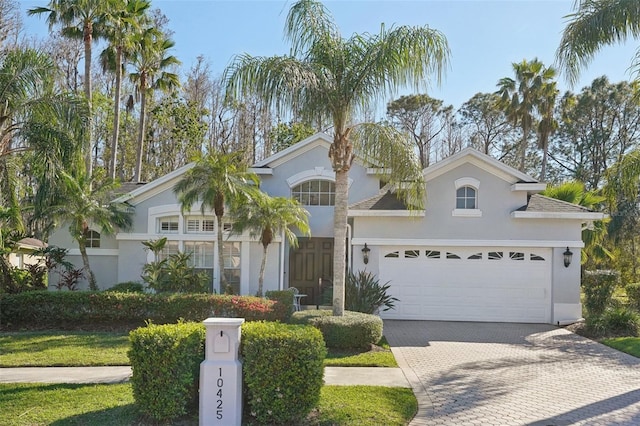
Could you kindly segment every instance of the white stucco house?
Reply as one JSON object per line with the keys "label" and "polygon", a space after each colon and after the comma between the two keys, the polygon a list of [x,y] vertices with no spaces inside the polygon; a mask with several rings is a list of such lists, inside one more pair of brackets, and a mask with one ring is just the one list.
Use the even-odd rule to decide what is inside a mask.
{"label": "white stucco house", "polygon": [[[604,218],[601,213],[539,195],[547,185],[475,150],[468,148],[424,170],[427,198],[424,211],[410,211],[390,193],[386,191],[373,170],[356,161],[350,171],[348,253],[348,264],[353,271],[366,270],[376,274],[382,283],[389,281],[391,294],[399,299],[396,309],[382,313],[384,318],[547,323],[569,323],[581,318],[580,289],[580,268],[581,230],[588,222]],[[224,251],[226,276],[239,294],[255,294],[262,251],[260,244],[244,235],[226,235],[223,247],[217,247],[214,215],[201,215],[200,206],[195,205],[191,212],[182,213],[172,187],[192,165],[187,165],[157,180],[134,188],[117,199],[135,207],[134,229],[111,237],[101,236],[96,228],[92,233],[95,243],[88,251],[99,285],[104,288],[123,281],[139,281],[142,266],[153,258],[140,242],[165,236],[169,241],[166,252],[192,251],[194,265],[212,274],[212,288],[219,292],[219,273],[215,261],[218,250]],[[260,176],[262,190],[273,196],[294,197],[304,204],[310,214],[311,238],[301,238],[295,250],[280,238],[270,246],[265,279],[265,290],[296,287],[304,294],[303,303],[314,305],[319,302],[319,281],[326,288],[332,278],[334,175],[327,155],[332,138],[319,133],[254,165],[252,170]],[[81,266],[77,247],[63,228],[50,237],[49,244],[71,248],[70,259]],[[565,266],[566,251],[574,253],[571,263]]]}

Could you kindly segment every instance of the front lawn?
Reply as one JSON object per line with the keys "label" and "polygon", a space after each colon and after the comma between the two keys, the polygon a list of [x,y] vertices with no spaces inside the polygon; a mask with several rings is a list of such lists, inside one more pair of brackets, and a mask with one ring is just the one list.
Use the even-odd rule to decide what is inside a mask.
{"label": "front lawn", "polygon": [[[63,384],[50,385],[42,384],[0,384],[0,405],[2,409],[2,425],[10,426],[57,425],[94,425],[127,426],[131,425],[150,426],[156,423],[141,420],[134,402],[130,384],[101,385]],[[301,426],[338,425],[367,425],[378,424],[402,426],[408,424],[417,409],[417,402],[410,389],[364,386],[323,386],[319,406]],[[184,426],[197,426],[196,418],[179,423]]]}
{"label": "front lawn", "polygon": [[[42,331],[36,332],[12,332],[0,333],[0,367],[80,366],[130,365],[127,355],[129,344],[128,333],[96,332]],[[344,351],[330,350],[325,361],[325,366],[337,366],[398,367],[388,344],[383,338],[379,345],[374,347],[369,351]]]}
{"label": "front lawn", "polygon": [[39,332],[6,332],[0,333],[0,367],[31,367],[54,366],[88,366],[129,365],[127,354],[129,346],[128,333],[96,332],[37,331]]}
{"label": "front lawn", "polygon": [[634,356],[640,358],[640,337],[620,337],[616,338],[610,338],[601,340],[601,343],[618,350]]}

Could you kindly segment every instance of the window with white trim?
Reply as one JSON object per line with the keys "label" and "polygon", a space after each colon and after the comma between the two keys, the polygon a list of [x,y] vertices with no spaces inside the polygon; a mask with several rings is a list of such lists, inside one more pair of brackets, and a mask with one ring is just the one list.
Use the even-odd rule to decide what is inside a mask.
{"label": "window with white trim", "polygon": [[308,206],[333,206],[335,203],[335,183],[328,180],[316,179],[304,182],[292,188],[291,193],[292,197],[298,201],[303,205]]}
{"label": "window with white trim", "polygon": [[239,242],[230,242],[226,241],[223,244],[222,252],[223,250],[224,273],[227,283],[232,288],[233,294],[240,294],[241,259],[240,244]]}
{"label": "window with white trim", "polygon": [[476,189],[470,186],[464,186],[457,189],[456,192],[456,209],[477,209],[477,193]]}
{"label": "window with white trim", "polygon": [[215,219],[206,217],[204,218],[200,218],[191,216],[186,218],[186,233],[213,233],[215,226]]}
{"label": "window with white trim", "polygon": [[87,230],[84,235],[85,239],[85,244],[86,248],[100,248],[100,233],[96,231],[92,230]]}
{"label": "window with white trim", "polygon": [[158,219],[158,233],[165,234],[171,234],[178,233],[179,225],[179,216],[169,216],[167,217],[163,217]]}
{"label": "window with white trim", "polygon": [[159,256],[158,261],[166,259],[170,256],[178,253],[179,251],[179,242],[177,241],[167,241],[164,246],[162,250],[160,252],[158,258]]}

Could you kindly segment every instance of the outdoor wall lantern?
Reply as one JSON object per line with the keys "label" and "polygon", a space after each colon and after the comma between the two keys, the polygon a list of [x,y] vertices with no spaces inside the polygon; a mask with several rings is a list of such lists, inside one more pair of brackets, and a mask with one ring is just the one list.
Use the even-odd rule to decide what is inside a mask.
{"label": "outdoor wall lantern", "polygon": [[564,266],[568,268],[572,261],[572,259],[573,254],[570,250],[568,246],[563,254]]}
{"label": "outdoor wall lantern", "polygon": [[368,248],[367,243],[365,243],[363,249],[362,247],[363,260],[364,264],[368,264],[369,260],[369,254],[371,250],[372,249]]}

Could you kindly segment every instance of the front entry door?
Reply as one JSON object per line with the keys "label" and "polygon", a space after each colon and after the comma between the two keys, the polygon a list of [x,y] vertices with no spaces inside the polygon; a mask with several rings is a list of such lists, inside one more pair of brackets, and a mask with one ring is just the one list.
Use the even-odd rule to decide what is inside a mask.
{"label": "front entry door", "polygon": [[[318,292],[319,284],[319,279],[324,280],[322,284],[325,290],[330,291],[329,287],[333,276],[333,238],[299,238],[297,248],[291,248],[289,259],[289,286],[298,288],[300,294],[308,295],[300,300],[302,305],[316,305],[323,304],[322,295],[325,291]],[[332,299],[330,296],[328,302]]]}

